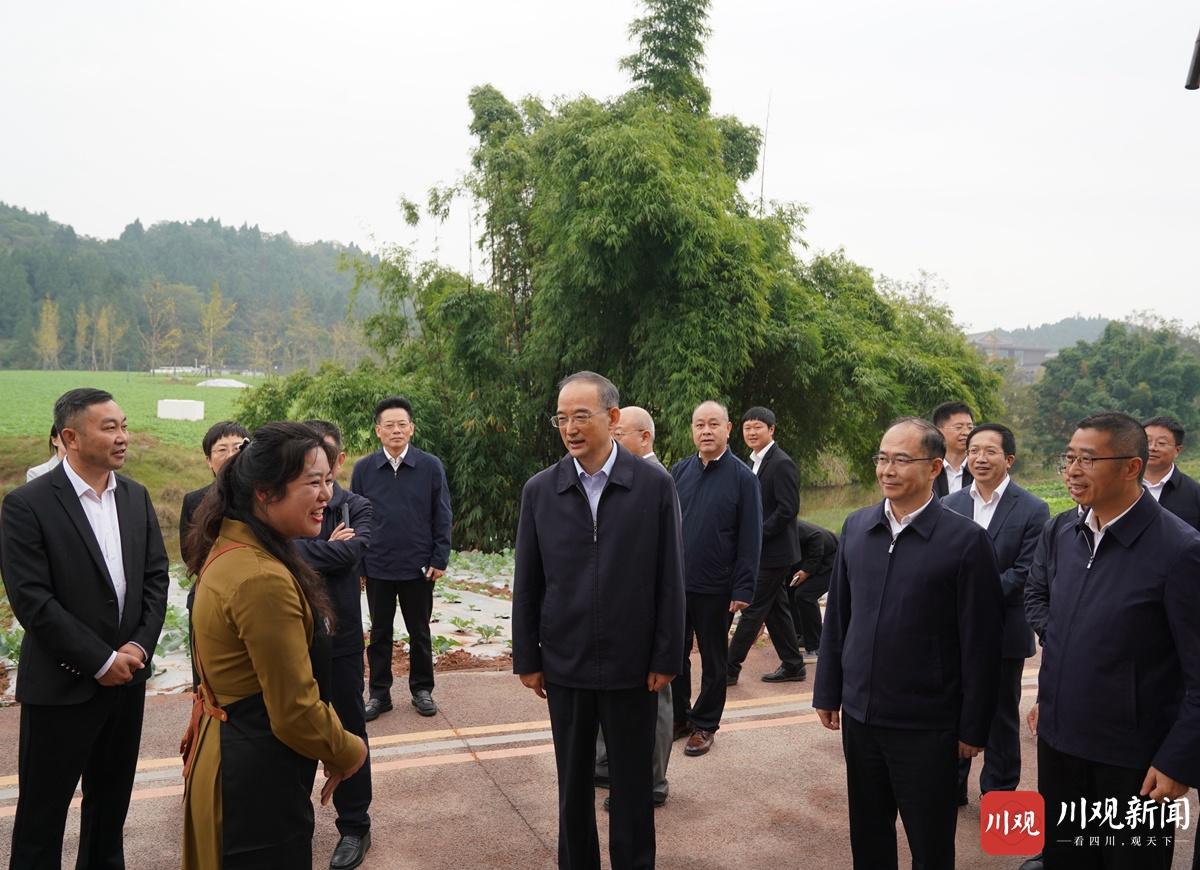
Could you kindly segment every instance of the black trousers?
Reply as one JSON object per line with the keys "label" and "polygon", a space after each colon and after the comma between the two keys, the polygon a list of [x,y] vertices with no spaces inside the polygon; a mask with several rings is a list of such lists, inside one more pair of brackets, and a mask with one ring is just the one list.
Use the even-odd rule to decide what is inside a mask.
{"label": "black trousers", "polygon": [[[687,592],[686,598],[683,669],[681,674],[672,681],[674,714],[675,723],[685,723],[690,721],[695,728],[715,732],[719,727],[726,699],[726,684],[729,632],[732,616],[729,611],[730,599],[728,594],[706,594]],[[695,703],[691,703],[692,689],[690,655],[693,639],[700,653],[702,672],[700,688]]]}
{"label": "black trousers", "polygon": [[738,673],[764,622],[781,663],[791,670],[801,670],[804,666],[803,658],[798,648],[796,633],[785,588],[793,575],[790,565],[759,568],[753,601],[741,613],[729,647],[728,670],[731,675]]}
{"label": "black trousers", "polygon": [[913,870],[953,870],[957,813],[956,787],[958,742],[956,730],[904,729],[867,725],[842,712],[840,720],[847,771],[850,834],[854,870],[895,870],[898,866],[896,831],[897,810],[902,819],[913,859]]}
{"label": "black trousers", "polygon": [[652,790],[652,760],[658,695],[644,687],[606,691],[579,689],[547,683],[546,688],[557,770],[559,803],[558,867],[567,870],[597,870],[601,867],[596,819],[594,778],[597,726],[602,730],[607,748],[611,799],[609,826],[611,867],[616,868],[654,868],[655,842]]}
{"label": "black trousers", "polygon": [[[330,690],[330,701],[344,728],[368,741],[365,718],[363,653],[359,651],[351,654],[335,655],[332,659],[332,674]],[[369,807],[372,795],[369,752],[367,758],[360,770],[348,779],[341,782],[333,792],[332,800],[337,813],[336,826],[340,836],[362,836],[370,830]]]}
{"label": "black trousers", "polygon": [[145,683],[101,688],[85,703],[61,706],[21,704],[18,755],[19,794],[14,821],[10,866],[14,870],[60,869],[66,818],[76,787],[82,776],[82,807],[77,868],[92,870],[122,870],[125,866],[123,850],[123,827],[128,811],[136,769],[143,721]]}
{"label": "black trousers", "polygon": [[822,620],[819,603],[820,597],[828,592],[831,576],[830,572],[812,576],[796,587],[785,585],[785,591],[789,598],[796,632],[806,651],[811,652],[818,650],[822,631]]}
{"label": "black trousers", "polygon": [[[1155,811],[1155,824],[1142,823],[1132,828],[1125,816],[1131,799],[1137,797],[1147,772],[1144,768],[1126,768],[1092,762],[1058,751],[1039,737],[1038,744],[1038,789],[1045,801],[1046,834],[1044,853],[1045,870],[1091,870],[1169,870],[1173,858],[1175,826],[1162,827],[1158,822],[1162,817]],[[1125,827],[1119,831],[1097,821],[1089,821],[1086,826],[1080,824],[1080,801],[1085,800],[1090,818],[1093,805],[1116,799],[1116,820]],[[1140,845],[1131,844],[1132,837],[1141,837]],[[1092,836],[1098,837],[1098,845],[1088,844]],[[1075,815],[1064,817],[1064,806]],[[1108,836],[1115,838],[1111,844],[1106,844]],[[1155,845],[1149,845],[1149,837],[1155,838]]]}
{"label": "black trousers", "polygon": [[[998,706],[989,731],[980,778],[981,793],[1016,790],[1019,784],[1021,768],[1020,741],[1020,715],[1019,710],[1022,674],[1025,660],[1021,658],[1002,658]],[[959,761],[959,786],[965,790],[973,759],[967,758]]]}
{"label": "black trousers", "polygon": [[409,689],[414,694],[420,690],[433,691],[434,678],[430,624],[432,612],[434,581],[421,577],[405,581],[380,580],[368,577],[366,587],[371,626],[367,655],[369,670],[369,696],[380,700],[389,698],[393,679],[392,671],[393,631],[397,601],[409,636]]}

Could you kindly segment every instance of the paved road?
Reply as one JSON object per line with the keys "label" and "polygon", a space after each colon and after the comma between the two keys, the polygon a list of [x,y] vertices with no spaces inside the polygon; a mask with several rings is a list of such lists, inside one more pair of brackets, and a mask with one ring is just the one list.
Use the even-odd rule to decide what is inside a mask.
{"label": "paved road", "polygon": [[[556,841],[555,775],[545,703],[519,685],[510,673],[474,671],[439,674],[436,695],[441,713],[426,720],[404,704],[370,724],[374,770],[373,846],[363,867],[379,870],[437,870],[441,868],[554,868]],[[709,755],[689,759],[676,742],[669,772],[671,798],[657,813],[658,867],[697,870],[724,868],[849,868],[843,764],[838,736],[821,728],[811,708],[811,683],[766,684],[756,678],[778,664],[770,649],[752,649],[740,684],[730,690],[725,722]],[[130,870],[156,870],[179,867],[182,786],[176,749],[191,703],[179,694],[148,697],[140,769],[125,836]],[[6,866],[18,783],[15,777],[19,708],[0,708],[0,866]],[[958,868],[1014,870],[1021,860],[983,855],[979,847],[979,799],[977,776],[971,787],[971,804],[960,811],[957,844]],[[324,867],[336,841],[332,808],[318,807],[313,866]],[[1025,735],[1023,789],[1036,783],[1033,739]],[[64,865],[73,866],[79,817],[77,808],[69,816]],[[1036,676],[1035,659],[1026,670],[1024,711],[1032,704]],[[1191,856],[1191,831],[1180,833],[1178,854]],[[599,807],[604,791],[597,792],[603,849],[607,844],[606,816]],[[901,838],[901,866],[909,861]]]}

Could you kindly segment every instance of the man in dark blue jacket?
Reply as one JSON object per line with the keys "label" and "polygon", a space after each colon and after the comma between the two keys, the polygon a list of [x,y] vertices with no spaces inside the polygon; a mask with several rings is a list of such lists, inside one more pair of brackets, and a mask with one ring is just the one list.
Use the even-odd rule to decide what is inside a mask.
{"label": "man in dark blue jacket", "polygon": [[1182,452],[1185,432],[1181,423],[1173,417],[1161,415],[1141,421],[1149,442],[1149,455],[1142,483],[1162,507],[1184,520],[1192,528],[1200,530],[1200,484],[1177,467],[1176,460]]}
{"label": "man in dark blue jacket", "polygon": [[[1081,420],[1061,460],[1071,497],[1088,512],[1082,521],[1058,524],[1039,684],[1039,702],[1030,721],[1038,736],[1038,787],[1046,801],[1045,867],[1090,867],[1169,868],[1172,862],[1174,831],[1161,825],[1161,807],[1135,821],[1125,817],[1131,803],[1173,801],[1185,796],[1190,785],[1200,781],[1200,534],[1160,506],[1141,484],[1148,451],[1145,431],[1136,419],[1120,413],[1100,413]],[[1070,812],[1084,801],[1089,808],[1113,800],[1124,828],[1119,831],[1090,815],[1086,823]],[[1084,840],[1120,835],[1124,846],[1075,846],[1076,836]],[[1141,837],[1141,846],[1128,845],[1131,837]]]}
{"label": "man in dark blue jacket", "polygon": [[579,372],[562,380],[553,424],[559,431],[569,455],[530,479],[523,490],[516,544],[513,596],[513,662],[523,684],[547,700],[559,780],[559,868],[598,868],[600,864],[593,784],[597,725],[605,736],[611,793],[610,856],[613,868],[653,868],[655,857],[652,763],[658,693],[681,670],[683,641],[683,559],[678,499],[668,473],[616,444],[609,433],[619,420],[619,393],[610,381],[592,372]]}
{"label": "man in dark blue jacket", "polygon": [[885,502],[854,512],[845,522],[830,589],[813,700],[823,726],[841,731],[846,762],[851,846],[855,870],[890,870],[897,867],[896,814],[900,811],[916,868],[953,870],[958,759],[977,755],[985,744],[997,701],[1004,603],[994,552],[985,530],[963,516],[942,509],[931,488],[940,471],[946,440],[928,420],[902,417],[885,432],[874,464]]}
{"label": "man in dark blue jacket", "polygon": [[[684,753],[690,756],[702,755],[710,750],[722,716],[726,698],[730,627],[733,615],[753,601],[762,543],[762,506],[757,477],[727,448],[731,426],[725,406],[712,400],[696,407],[692,419],[692,434],[699,453],[676,463],[670,471],[677,487],[683,518],[687,610],[683,646],[683,669],[673,688],[676,736],[690,735]],[[691,704],[690,653],[694,638],[701,659],[702,681],[695,703]]]}
{"label": "man in dark blue jacket", "polygon": [[370,500],[373,510],[373,539],[364,561],[371,626],[367,657],[370,673],[366,720],[371,721],[391,709],[393,632],[397,600],[409,637],[409,685],[413,705],[422,716],[434,716],[438,710],[431,696],[434,684],[430,623],[434,582],[445,573],[450,553],[452,517],[448,485],[440,459],[410,444],[415,425],[410,402],[395,395],[381,401],[375,408],[375,431],[382,448],[355,463],[350,490]]}
{"label": "man in dark blue jacket", "polygon": [[[294,543],[302,558],[324,578],[337,620],[332,640],[332,665],[329,683],[329,701],[346,729],[368,741],[364,701],[363,629],[361,611],[361,562],[370,542],[372,507],[369,500],[343,489],[335,480],[346,458],[342,446],[340,429],[332,422],[307,421],[339,455],[332,470],[332,497],[325,509],[320,535],[313,538],[296,538]],[[333,793],[333,803],[337,813],[336,826],[340,836],[330,864],[331,870],[349,870],[360,865],[370,847],[370,819],[368,811],[371,800],[370,754],[357,773],[340,783]]]}
{"label": "man in dark blue jacket", "polygon": [[[1016,458],[1016,437],[1008,427],[994,423],[983,423],[968,435],[967,463],[972,479],[971,485],[943,499],[942,506],[972,519],[987,531],[993,545],[1006,603],[998,709],[988,736],[980,779],[981,795],[993,790],[1012,791],[1019,786],[1021,767],[1020,742],[1020,712],[1021,682],[1025,659],[1035,654],[1034,634],[1025,617],[1024,596],[1027,577],[1042,529],[1050,517],[1046,502],[1016,484],[1007,474]],[[959,804],[966,805],[971,758],[959,761]]]}

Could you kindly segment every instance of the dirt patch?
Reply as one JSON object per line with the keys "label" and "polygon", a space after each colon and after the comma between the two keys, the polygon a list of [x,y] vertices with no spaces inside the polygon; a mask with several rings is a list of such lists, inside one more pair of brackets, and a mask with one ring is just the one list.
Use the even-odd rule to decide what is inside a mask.
{"label": "dirt patch", "polygon": [[[511,672],[513,662],[511,654],[492,656],[475,655],[464,649],[456,649],[435,658],[434,667],[435,673],[468,670],[487,670]],[[409,672],[408,654],[400,643],[395,643],[393,649],[393,675],[398,676],[407,676]]]}

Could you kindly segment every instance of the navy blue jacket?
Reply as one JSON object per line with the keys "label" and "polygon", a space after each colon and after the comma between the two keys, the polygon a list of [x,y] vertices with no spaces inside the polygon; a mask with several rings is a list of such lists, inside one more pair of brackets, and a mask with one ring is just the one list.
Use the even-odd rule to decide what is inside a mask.
{"label": "navy blue jacket", "polygon": [[1039,737],[1058,751],[1098,763],[1140,769],[1153,766],[1175,780],[1189,785],[1200,783],[1200,535],[1144,493],[1128,513],[1106,530],[1093,559],[1090,532],[1081,522],[1065,524],[1057,531],[1055,572],[1049,600],[1049,615],[1039,677]]}
{"label": "navy blue jacket", "polygon": [[[1022,488],[1010,479],[986,530],[992,542],[1005,598],[1006,609],[1002,651],[1003,658],[1029,658],[1036,652],[1033,632],[1025,616],[1024,601],[1027,578],[1043,527],[1049,518],[1049,509],[1045,501]],[[941,500],[943,506],[971,519],[975,512],[969,486]]]}
{"label": "navy blue jacket", "polygon": [[837,535],[831,531],[815,524],[797,519],[795,523],[800,543],[801,554],[798,562],[792,566],[793,573],[803,570],[813,577],[827,576],[832,574],[839,544]]}
{"label": "navy blue jacket", "polygon": [[675,482],[682,511],[686,590],[692,593],[729,595],[731,601],[753,601],[762,544],[762,503],[757,479],[747,466],[726,448],[725,453],[705,465],[697,454],[677,462],[670,471]]}
{"label": "navy blue jacket", "polygon": [[1182,519],[1192,528],[1200,530],[1200,483],[1182,472],[1176,464],[1170,479],[1165,483],[1158,503],[1164,508]]}
{"label": "navy blue jacket", "polygon": [[367,576],[378,580],[406,581],[423,577],[430,566],[442,570],[447,567],[451,544],[452,515],[447,481],[440,459],[410,445],[398,471],[394,471],[383,448],[356,462],[351,479],[351,491],[370,500],[373,510],[372,542],[363,561]]}
{"label": "navy blue jacket", "polygon": [[1049,594],[1054,577],[1056,557],[1057,535],[1063,525],[1077,522],[1081,517],[1079,506],[1073,506],[1047,521],[1043,526],[1027,578],[1024,603],[1026,619],[1037,636],[1039,643],[1043,644],[1049,612]]}
{"label": "navy blue jacket", "polygon": [[998,698],[1004,601],[992,546],[983,528],[953,512],[942,509],[936,495],[929,506],[893,540],[883,503],[856,511],[846,519],[831,582],[813,698],[815,709],[842,710],[863,723],[906,729],[957,729],[958,739],[971,746],[985,746]]}
{"label": "navy blue jacket", "polygon": [[595,522],[571,455],[532,477],[524,486],[516,543],[512,617],[514,674],[544,673],[546,682],[580,689],[613,690],[644,686],[650,672],[675,675],[682,671],[684,616],[683,563],[679,502],[669,474],[618,445],[611,476],[599,499]]}
{"label": "navy blue jacket", "polygon": [[[361,562],[370,544],[373,508],[369,500],[344,489],[334,482],[332,499],[326,507],[319,536],[312,538],[296,538],[293,542],[304,561],[323,576],[335,611],[337,623],[332,640],[333,655],[361,654],[364,644],[361,610]],[[354,530],[355,536],[349,540],[330,541],[329,536],[343,520],[343,515],[348,515],[348,526]]]}

